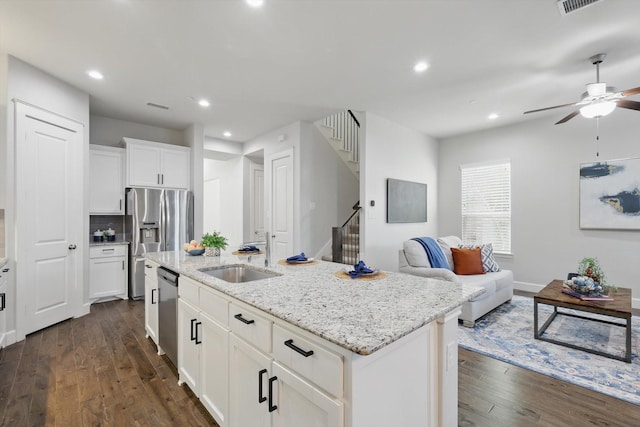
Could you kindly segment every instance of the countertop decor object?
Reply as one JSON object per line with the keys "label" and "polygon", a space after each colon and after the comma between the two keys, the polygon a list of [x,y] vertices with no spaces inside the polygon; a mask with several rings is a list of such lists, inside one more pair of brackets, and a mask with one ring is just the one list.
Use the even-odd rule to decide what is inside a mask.
{"label": "countertop decor object", "polygon": [[320,262],[319,260],[312,258],[310,258],[305,261],[298,261],[290,262],[285,259],[278,260],[278,264],[286,266],[297,266],[312,265],[316,264]]}
{"label": "countertop decor object", "polygon": [[204,254],[205,253],[205,249],[192,249],[194,250],[190,250],[186,251],[189,255],[194,256],[199,256]]}
{"label": "countertop decor object", "polygon": [[201,245],[205,247],[205,256],[220,256],[221,250],[225,250],[228,245],[228,241],[226,237],[222,236],[219,231],[213,231],[213,233],[205,233],[202,237],[201,241]]}

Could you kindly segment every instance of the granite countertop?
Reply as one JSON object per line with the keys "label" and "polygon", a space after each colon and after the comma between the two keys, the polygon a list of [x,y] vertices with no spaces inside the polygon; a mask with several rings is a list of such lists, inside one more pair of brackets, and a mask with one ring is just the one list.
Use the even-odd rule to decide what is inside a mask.
{"label": "granite countertop", "polygon": [[93,237],[92,234],[89,238],[89,246],[94,246],[115,245],[126,245],[130,244],[130,242],[126,240],[124,234],[116,234],[116,240],[114,241],[108,241],[104,240],[99,242],[95,242],[93,241]]}
{"label": "granite countertop", "polygon": [[217,257],[191,256],[182,251],[145,254],[146,258],[190,278],[233,297],[360,355],[368,355],[414,331],[453,310],[464,302],[484,292],[482,288],[463,286],[459,284],[399,273],[385,272],[386,277],[378,280],[355,280],[336,277],[335,273],[349,267],[342,264],[321,261],[313,264],[281,265],[276,262],[266,269],[283,275],[278,277],[244,283],[229,283],[200,272],[198,268],[237,264],[247,264],[264,269],[264,255],[252,255],[250,262],[247,255],[236,256],[228,254]]}
{"label": "granite countertop", "polygon": [[8,262],[8,258],[0,258],[0,268],[1,268],[7,264]]}

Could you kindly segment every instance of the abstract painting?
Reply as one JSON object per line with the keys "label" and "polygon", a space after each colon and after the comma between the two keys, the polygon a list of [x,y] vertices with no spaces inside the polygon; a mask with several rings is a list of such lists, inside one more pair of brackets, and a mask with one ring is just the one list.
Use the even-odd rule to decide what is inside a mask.
{"label": "abstract painting", "polygon": [[580,229],[640,229],[640,157],[602,162],[580,164]]}

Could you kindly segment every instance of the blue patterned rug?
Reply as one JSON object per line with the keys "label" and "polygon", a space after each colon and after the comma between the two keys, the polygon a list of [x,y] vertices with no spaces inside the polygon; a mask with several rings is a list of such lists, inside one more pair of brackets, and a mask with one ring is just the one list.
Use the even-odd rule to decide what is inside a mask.
{"label": "blue patterned rug", "polygon": [[[518,366],[591,389],[632,403],[640,405],[640,319],[635,315],[632,320],[632,363],[627,363],[554,344],[533,339],[533,298],[514,296],[512,302],[503,305],[477,322],[474,329],[459,326],[458,339],[460,347]],[[558,315],[546,331],[545,336],[572,342],[587,346],[591,343],[599,343],[591,348],[624,355],[625,341],[624,328]],[[553,309],[545,305],[539,305],[539,321],[541,326]]]}

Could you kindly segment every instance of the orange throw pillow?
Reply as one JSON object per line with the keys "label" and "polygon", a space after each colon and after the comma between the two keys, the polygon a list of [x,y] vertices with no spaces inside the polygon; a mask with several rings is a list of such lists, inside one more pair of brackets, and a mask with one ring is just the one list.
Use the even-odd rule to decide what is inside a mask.
{"label": "orange throw pillow", "polygon": [[451,248],[454,264],[454,274],[464,275],[485,274],[482,263],[481,254],[481,247],[470,249]]}

